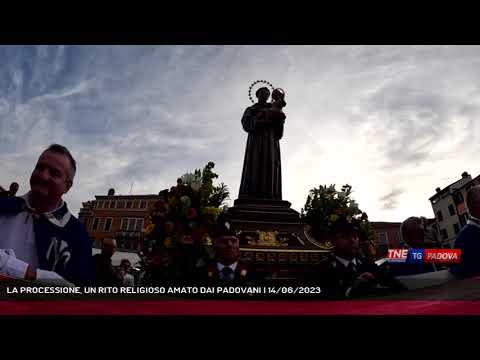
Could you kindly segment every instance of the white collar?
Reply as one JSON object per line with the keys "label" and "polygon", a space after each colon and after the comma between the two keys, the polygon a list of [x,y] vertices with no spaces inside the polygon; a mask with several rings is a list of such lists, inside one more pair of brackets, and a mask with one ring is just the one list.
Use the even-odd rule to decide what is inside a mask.
{"label": "white collar", "polygon": [[480,222],[480,218],[477,218],[471,215],[469,211],[467,211],[468,217],[470,219],[474,219],[472,220]]}
{"label": "white collar", "polygon": [[477,222],[470,219],[468,221],[467,219],[467,224],[470,225],[480,228],[480,224]]}
{"label": "white collar", "polygon": [[[20,197],[25,200],[25,202],[28,208],[32,210],[34,208],[32,208],[30,203],[31,191],[29,191],[29,192],[21,196]],[[42,214],[47,215],[54,213],[64,206],[64,202],[62,198],[59,205],[56,209]]]}
{"label": "white collar", "polygon": [[[238,264],[238,261],[235,262],[227,266],[233,271],[234,273],[236,269]],[[217,261],[217,268],[220,273],[226,266],[223,264]]]}
{"label": "white collar", "polygon": [[355,266],[357,266],[357,262],[355,258],[354,258],[350,261],[338,256],[335,257],[346,267],[348,267],[348,266],[351,261],[354,265]]}
{"label": "white collar", "polygon": [[[41,214],[45,216],[46,220],[47,219],[53,224],[59,227],[64,227],[69,221],[71,217],[71,213],[69,212],[68,208],[66,208],[66,212],[62,215],[64,216],[59,216],[59,214],[54,214],[58,211],[67,204],[61,199],[59,206],[55,209],[49,212],[43,213]],[[27,193],[20,197],[25,200],[25,203],[27,207],[31,210],[32,210],[30,203],[31,190]]]}

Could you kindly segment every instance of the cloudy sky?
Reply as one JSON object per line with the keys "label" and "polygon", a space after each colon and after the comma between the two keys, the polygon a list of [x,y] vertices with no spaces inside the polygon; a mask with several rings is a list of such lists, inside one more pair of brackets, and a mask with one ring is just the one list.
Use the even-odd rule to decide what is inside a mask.
{"label": "cloudy sky", "polygon": [[155,193],[174,184],[177,176],[214,161],[221,180],[231,188],[232,200],[237,197],[247,134],[242,129],[240,120],[245,107],[249,106],[248,87],[256,79],[265,79],[286,90],[286,121],[284,137],[281,141],[284,200],[290,200],[294,209],[300,210],[310,189],[321,184],[352,184],[355,198],[373,221],[401,221],[411,215],[434,216],[428,199],[438,186],[443,187],[459,178],[463,171],[478,175],[480,92],[480,47],[474,46],[0,46],[0,184],[7,187],[11,181],[19,181],[21,193],[28,191],[28,180],[39,152],[51,143],[60,143],[70,148],[78,163],[75,185],[65,198],[73,213],[77,214],[82,202],[103,194],[112,186],[118,194],[128,194],[133,182],[133,194]]}

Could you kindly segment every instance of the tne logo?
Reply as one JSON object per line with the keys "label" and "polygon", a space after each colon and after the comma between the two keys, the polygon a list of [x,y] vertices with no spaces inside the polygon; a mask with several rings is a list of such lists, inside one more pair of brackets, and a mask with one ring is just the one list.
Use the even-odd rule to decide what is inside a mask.
{"label": "tne logo", "polygon": [[407,260],[408,253],[408,249],[388,249],[388,254],[387,258],[389,262],[406,262]]}

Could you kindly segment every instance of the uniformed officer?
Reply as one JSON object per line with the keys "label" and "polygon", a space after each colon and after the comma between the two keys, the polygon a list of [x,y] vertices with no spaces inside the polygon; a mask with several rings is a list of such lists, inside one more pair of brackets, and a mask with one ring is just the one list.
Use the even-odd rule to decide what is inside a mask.
{"label": "uniformed officer", "polygon": [[240,252],[239,239],[234,231],[231,227],[228,221],[227,222],[223,216],[219,218],[216,229],[212,232],[214,252],[214,258],[207,260],[205,264],[198,269],[201,281],[213,285],[238,285],[247,284],[252,278],[251,273],[247,265],[240,260]]}
{"label": "uniformed officer", "polygon": [[334,250],[328,261],[321,266],[321,282],[325,296],[337,298],[350,298],[377,295],[383,294],[388,291],[403,289],[403,286],[397,281],[390,277],[379,267],[373,262],[361,256],[359,252],[359,228],[354,224],[345,220],[340,220],[332,225],[329,234]]}

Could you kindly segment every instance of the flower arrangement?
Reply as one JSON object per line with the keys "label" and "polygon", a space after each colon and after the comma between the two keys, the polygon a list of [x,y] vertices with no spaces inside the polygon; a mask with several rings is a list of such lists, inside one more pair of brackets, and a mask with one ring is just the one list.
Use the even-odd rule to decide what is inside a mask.
{"label": "flower arrangement", "polygon": [[209,234],[222,210],[222,206],[229,197],[228,187],[223,183],[214,187],[213,180],[219,177],[213,172],[214,162],[209,162],[202,170],[198,169],[191,173],[186,173],[177,180],[177,185],[160,192],[160,199],[154,203],[150,209],[148,217],[144,220],[144,248],[141,255],[151,267],[163,267],[177,264],[180,257],[184,262],[190,256],[190,261],[206,253],[210,255],[212,251],[212,241]]}
{"label": "flower arrangement", "polygon": [[352,188],[349,184],[343,185],[340,191],[335,188],[335,185],[325,186],[320,185],[318,188],[311,189],[307,198],[306,203],[301,212],[302,220],[309,225],[311,234],[319,240],[325,240],[332,228],[341,223],[350,223],[359,228],[362,242],[373,243],[373,232],[366,213],[361,211],[355,200],[351,198]]}

